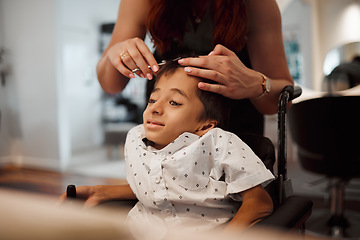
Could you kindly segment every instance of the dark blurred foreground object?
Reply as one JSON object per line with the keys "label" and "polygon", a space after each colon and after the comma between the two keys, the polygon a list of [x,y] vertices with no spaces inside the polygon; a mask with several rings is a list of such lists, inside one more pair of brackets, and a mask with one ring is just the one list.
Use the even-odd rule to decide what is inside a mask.
{"label": "dark blurred foreground object", "polygon": [[74,202],[71,204],[56,205],[57,198],[43,194],[32,194],[23,192],[4,189],[0,188],[0,239],[13,240],[35,239],[40,240],[97,240],[102,239],[106,240],[133,239],[125,223],[126,215],[118,212],[115,213],[104,209],[95,209],[92,211],[84,211],[81,206]]}
{"label": "dark blurred foreground object", "polygon": [[[134,239],[131,235],[126,224],[126,215],[112,209],[104,209],[98,208],[85,211],[75,203],[70,205],[55,206],[57,199],[43,194],[33,194],[17,191],[8,190],[0,188],[0,239],[22,240],[26,239],[47,240],[116,240],[130,240]],[[250,229],[246,231],[225,233],[222,231],[212,231],[197,233],[188,233],[181,228],[173,229],[164,240],[207,240],[230,239],[273,240],[285,239],[298,240],[304,240],[299,236],[294,236],[292,233],[259,228]],[[153,226],[148,226],[150,230],[153,230]]]}

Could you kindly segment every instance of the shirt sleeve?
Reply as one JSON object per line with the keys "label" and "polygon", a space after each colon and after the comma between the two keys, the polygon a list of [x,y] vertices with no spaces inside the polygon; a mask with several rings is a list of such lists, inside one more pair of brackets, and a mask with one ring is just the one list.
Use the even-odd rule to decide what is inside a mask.
{"label": "shirt sleeve", "polygon": [[225,175],[225,181],[227,185],[227,194],[232,194],[241,192],[261,184],[264,186],[274,179],[274,175],[266,168],[261,159],[253,152],[251,148],[247,145],[238,137],[233,133],[224,144],[222,148],[222,152],[220,158]]}

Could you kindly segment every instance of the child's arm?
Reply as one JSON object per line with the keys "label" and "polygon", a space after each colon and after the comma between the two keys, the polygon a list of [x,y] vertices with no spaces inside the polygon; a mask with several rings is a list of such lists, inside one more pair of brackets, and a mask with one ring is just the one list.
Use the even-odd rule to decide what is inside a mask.
{"label": "child's arm", "polygon": [[[130,187],[128,183],[124,185],[107,185],[85,186],[81,186],[76,188],[76,194],[77,198],[85,200],[84,207],[92,207],[97,205],[102,202],[114,200],[130,200],[137,199]],[[66,193],[65,193],[59,197],[59,203],[65,202],[66,198]]]}
{"label": "child's arm", "polygon": [[247,190],[240,193],[242,197],[242,205],[234,217],[229,223],[226,227],[226,229],[238,230],[242,228],[247,228],[251,226],[265,217],[271,214],[273,210],[273,203],[271,198],[266,191],[261,185],[257,186]]}

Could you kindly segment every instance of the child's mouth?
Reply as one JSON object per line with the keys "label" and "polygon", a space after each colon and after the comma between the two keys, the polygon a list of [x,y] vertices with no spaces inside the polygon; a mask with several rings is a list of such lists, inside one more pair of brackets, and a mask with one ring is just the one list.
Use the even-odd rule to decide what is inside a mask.
{"label": "child's mouth", "polygon": [[148,126],[149,125],[164,126],[165,125],[161,123],[161,122],[149,120],[147,122]]}

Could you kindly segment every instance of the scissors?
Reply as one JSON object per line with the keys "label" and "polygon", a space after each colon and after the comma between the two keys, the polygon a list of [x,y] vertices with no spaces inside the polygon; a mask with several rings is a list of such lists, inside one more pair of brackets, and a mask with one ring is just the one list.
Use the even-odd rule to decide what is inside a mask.
{"label": "scissors", "polygon": [[[169,61],[163,60],[159,63],[158,62],[158,66],[162,66],[166,64],[167,62],[171,62],[171,61],[173,62],[178,60],[182,58],[180,57],[178,57],[174,59]],[[136,68],[132,70],[132,73],[136,73],[135,72],[140,70],[140,68]],[[152,66],[148,65],[148,68],[151,69],[151,67]]]}

